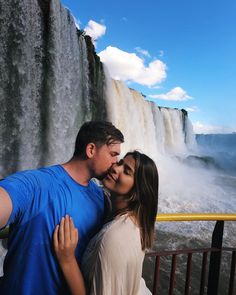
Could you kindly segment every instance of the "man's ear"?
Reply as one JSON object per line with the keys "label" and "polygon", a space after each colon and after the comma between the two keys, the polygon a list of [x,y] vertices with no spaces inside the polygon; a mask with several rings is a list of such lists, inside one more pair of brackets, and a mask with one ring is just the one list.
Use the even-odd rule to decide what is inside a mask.
{"label": "man's ear", "polygon": [[86,150],[86,155],[89,159],[93,157],[96,152],[96,145],[93,143],[89,143],[88,145],[87,143]]}

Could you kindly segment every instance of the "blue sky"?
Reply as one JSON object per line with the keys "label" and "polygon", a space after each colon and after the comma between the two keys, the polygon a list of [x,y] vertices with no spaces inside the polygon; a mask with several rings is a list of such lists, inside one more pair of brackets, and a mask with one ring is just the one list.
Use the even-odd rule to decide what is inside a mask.
{"label": "blue sky", "polygon": [[236,0],[148,0],[144,1],[122,0],[115,2],[104,0],[96,1],[62,0],[63,5],[69,8],[76,19],[80,28],[84,30],[93,37],[96,47],[96,51],[107,66],[112,77],[126,81],[129,87],[133,88],[145,94],[148,100],[154,101],[160,106],[187,109],[196,133],[203,133],[236,132]]}

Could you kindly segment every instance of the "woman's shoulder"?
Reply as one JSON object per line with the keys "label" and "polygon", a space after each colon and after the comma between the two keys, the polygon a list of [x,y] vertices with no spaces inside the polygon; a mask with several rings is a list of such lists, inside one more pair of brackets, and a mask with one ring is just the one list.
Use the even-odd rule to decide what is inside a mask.
{"label": "woman's shoulder", "polygon": [[120,215],[115,217],[112,221],[107,224],[107,229],[105,224],[105,226],[107,235],[113,234],[115,228],[117,233],[122,233],[125,231],[131,231],[137,233],[139,233],[139,229],[132,219],[128,214],[123,214],[125,215]]}
{"label": "woman's shoulder", "polygon": [[135,244],[141,245],[140,238],[140,233],[139,229],[135,224],[131,218],[126,214],[125,215],[119,216],[118,216],[105,227],[104,226],[104,230],[102,242],[104,244],[109,244],[110,246],[114,246],[114,245],[118,247],[122,244],[124,243],[131,242]]}

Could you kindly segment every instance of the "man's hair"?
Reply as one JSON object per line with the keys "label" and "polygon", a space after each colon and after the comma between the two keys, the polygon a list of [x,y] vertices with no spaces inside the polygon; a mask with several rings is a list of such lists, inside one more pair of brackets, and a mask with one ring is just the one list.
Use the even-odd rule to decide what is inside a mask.
{"label": "man's hair", "polygon": [[74,157],[85,158],[86,158],[86,152],[85,154],[86,147],[89,143],[93,143],[98,147],[99,147],[105,144],[109,145],[110,144],[114,142],[124,142],[124,137],[120,130],[115,127],[112,123],[105,121],[88,121],[90,122],[85,122],[81,127],[77,135],[76,140],[74,153]]}

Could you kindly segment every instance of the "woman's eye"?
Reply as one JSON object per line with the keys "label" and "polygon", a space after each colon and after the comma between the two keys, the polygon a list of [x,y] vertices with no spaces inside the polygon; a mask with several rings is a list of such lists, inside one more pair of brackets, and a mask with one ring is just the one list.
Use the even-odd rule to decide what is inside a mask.
{"label": "woman's eye", "polygon": [[124,173],[128,175],[131,175],[131,172],[128,170],[124,170]]}

